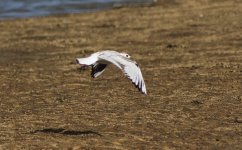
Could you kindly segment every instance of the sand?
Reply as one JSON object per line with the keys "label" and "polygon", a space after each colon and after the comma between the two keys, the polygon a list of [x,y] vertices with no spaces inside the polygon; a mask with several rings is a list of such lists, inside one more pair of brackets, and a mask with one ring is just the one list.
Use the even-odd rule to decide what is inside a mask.
{"label": "sand", "polygon": [[[173,0],[162,0],[150,6],[128,7],[82,14],[75,14],[0,21],[0,28],[0,149],[124,149],[241,149],[242,145],[242,21],[242,3],[237,0],[191,0],[186,2]],[[139,63],[146,83],[148,96],[141,94],[122,73],[119,69],[111,66],[98,78],[94,79],[90,77],[90,69],[81,72],[74,58],[87,56],[92,53],[103,49],[110,49],[127,52]]]}

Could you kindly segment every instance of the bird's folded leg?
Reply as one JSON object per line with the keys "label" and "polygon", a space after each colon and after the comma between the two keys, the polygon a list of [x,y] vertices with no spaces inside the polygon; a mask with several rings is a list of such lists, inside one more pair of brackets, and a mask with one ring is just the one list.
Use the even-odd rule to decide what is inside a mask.
{"label": "bird's folded leg", "polygon": [[85,65],[81,66],[80,69],[82,71],[84,71],[89,67]]}

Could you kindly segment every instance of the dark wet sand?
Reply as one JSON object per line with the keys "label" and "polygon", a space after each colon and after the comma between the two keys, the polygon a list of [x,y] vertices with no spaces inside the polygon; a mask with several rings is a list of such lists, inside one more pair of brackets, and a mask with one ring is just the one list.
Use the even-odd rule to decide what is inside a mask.
{"label": "dark wet sand", "polygon": [[[228,1],[224,0],[193,0],[186,2],[178,2],[174,0],[161,0],[157,4],[147,7],[130,7],[92,13],[6,21],[0,21],[0,121],[0,149],[84,149],[222,149],[241,149],[242,143],[242,3],[235,0]],[[140,64],[146,83],[148,91],[148,96],[141,95],[117,68],[111,67],[99,78],[93,80],[90,76],[90,69],[84,72],[78,70],[79,66],[74,63],[75,58],[84,56],[101,49],[111,49],[128,52]]]}

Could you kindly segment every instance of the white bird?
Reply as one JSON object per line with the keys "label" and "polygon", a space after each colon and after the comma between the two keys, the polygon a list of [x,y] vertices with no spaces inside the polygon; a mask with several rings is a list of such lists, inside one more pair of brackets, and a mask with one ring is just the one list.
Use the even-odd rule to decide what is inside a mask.
{"label": "white bird", "polygon": [[76,61],[79,65],[80,64],[82,69],[87,67],[90,66],[92,67],[91,75],[94,79],[95,78],[102,74],[105,69],[109,64],[113,64],[123,71],[123,72],[142,93],[147,95],[147,93],[145,83],[140,69],[137,63],[129,58],[132,58],[126,53],[121,53],[114,51],[108,50],[104,50],[106,51],[102,51],[91,54],[89,57],[83,58],[77,58]]}

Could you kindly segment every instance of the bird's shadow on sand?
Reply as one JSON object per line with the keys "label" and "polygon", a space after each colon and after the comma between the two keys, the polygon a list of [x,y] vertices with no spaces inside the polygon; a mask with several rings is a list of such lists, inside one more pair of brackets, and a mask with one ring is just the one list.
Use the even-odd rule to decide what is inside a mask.
{"label": "bird's shadow on sand", "polygon": [[58,134],[67,135],[78,136],[78,135],[85,136],[90,135],[99,136],[103,136],[99,133],[94,131],[88,130],[79,131],[73,130],[67,130],[63,128],[45,128],[43,129],[37,130],[30,132],[33,134],[39,133],[54,134]]}

